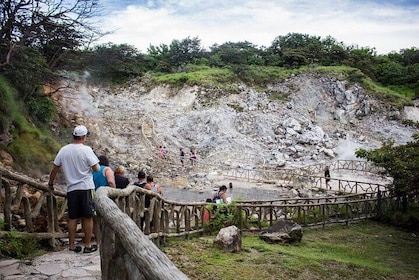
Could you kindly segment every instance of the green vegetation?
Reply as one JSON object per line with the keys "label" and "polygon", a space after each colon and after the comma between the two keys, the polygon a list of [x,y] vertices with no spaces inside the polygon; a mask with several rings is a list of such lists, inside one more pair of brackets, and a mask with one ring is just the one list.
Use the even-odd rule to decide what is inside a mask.
{"label": "green vegetation", "polygon": [[412,141],[404,145],[395,146],[393,141],[385,142],[381,148],[373,150],[358,149],[355,153],[357,157],[364,158],[378,166],[383,167],[394,180],[390,188],[394,193],[402,202],[403,209],[390,214],[383,218],[387,222],[403,227],[416,230],[419,230],[419,207],[418,203],[419,191],[419,134],[415,134]]}
{"label": "green vegetation", "polygon": [[1,239],[0,240],[0,256],[5,256],[20,259],[33,256],[38,253],[38,245],[35,239],[29,238],[25,238],[21,237],[19,233],[13,229],[11,231],[7,232],[7,236]]}
{"label": "green vegetation", "polygon": [[372,150],[359,149],[355,153],[357,157],[364,158],[380,167],[383,167],[394,180],[392,186],[393,189],[396,194],[407,195],[414,200],[419,194],[419,134],[415,134],[412,141],[404,145],[394,146],[394,142],[390,141],[383,143],[382,147],[378,149]]}
{"label": "green vegetation", "polygon": [[348,226],[335,226],[324,229],[305,229],[302,242],[289,245],[269,244],[249,233],[244,233],[242,237],[242,251],[238,253],[226,253],[211,244],[215,236],[196,238],[185,240],[173,239],[165,246],[161,248],[176,265],[180,269],[192,279],[244,279],[379,279],[416,279],[419,274],[419,268],[417,264],[419,260],[419,240],[416,234],[400,230],[370,221],[366,221]]}
{"label": "green vegetation", "polygon": [[206,67],[201,67],[195,71],[178,73],[166,74],[156,74],[155,79],[156,83],[163,83],[178,86],[182,86],[185,84],[193,85],[197,85],[210,88],[219,88],[228,89],[228,85],[231,83],[235,83],[239,81],[232,71],[228,69],[221,69]]}
{"label": "green vegetation", "polygon": [[[1,147],[12,154],[19,167],[36,172],[40,170],[44,172],[50,168],[50,163],[58,149],[58,145],[51,136],[48,130],[44,130],[31,126],[28,122],[21,104],[16,97],[16,91],[12,89],[4,78],[0,77],[0,95],[1,99],[7,101],[1,103],[2,110],[5,114],[0,115],[0,131],[4,133],[8,133],[13,141],[6,147]],[[47,109],[41,106],[39,111],[52,109],[47,105]],[[43,100],[51,101],[48,99],[44,98]]]}

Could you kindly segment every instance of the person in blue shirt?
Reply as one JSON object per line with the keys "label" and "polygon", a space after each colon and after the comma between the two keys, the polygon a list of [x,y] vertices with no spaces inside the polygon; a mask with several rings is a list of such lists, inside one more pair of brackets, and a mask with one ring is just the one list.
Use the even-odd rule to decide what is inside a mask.
{"label": "person in blue shirt", "polygon": [[99,187],[106,186],[115,188],[116,187],[114,174],[113,170],[109,167],[109,161],[107,157],[103,155],[102,155],[98,157],[100,167],[98,171],[93,172],[93,178],[95,186],[96,191]]}

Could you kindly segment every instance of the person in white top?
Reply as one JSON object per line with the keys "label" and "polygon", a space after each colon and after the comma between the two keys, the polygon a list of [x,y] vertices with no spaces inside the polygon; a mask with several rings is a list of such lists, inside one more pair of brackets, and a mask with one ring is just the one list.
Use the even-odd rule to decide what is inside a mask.
{"label": "person in white top", "polygon": [[49,180],[48,184],[51,190],[54,190],[54,181],[59,170],[62,169],[65,179],[67,189],[68,213],[68,221],[69,249],[76,252],[81,252],[81,246],[75,246],[75,237],[78,220],[82,219],[82,226],[85,237],[85,244],[84,253],[89,253],[97,250],[97,246],[91,246],[91,240],[93,225],[93,218],[95,211],[92,196],[92,191],[95,187],[92,174],[92,171],[99,171],[99,160],[93,151],[92,148],[84,144],[89,133],[85,126],[79,125],[74,128],[73,133],[73,142],[61,148],[54,160],[53,166],[50,172]]}
{"label": "person in white top", "polygon": [[155,183],[154,184],[154,179],[150,174],[148,177],[147,175],[145,189],[150,190],[163,196],[161,186]]}

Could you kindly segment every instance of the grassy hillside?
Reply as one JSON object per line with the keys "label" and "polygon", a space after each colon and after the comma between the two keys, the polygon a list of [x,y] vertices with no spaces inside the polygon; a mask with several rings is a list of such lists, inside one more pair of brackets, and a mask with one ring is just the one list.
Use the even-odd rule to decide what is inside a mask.
{"label": "grassy hillside", "polygon": [[346,66],[305,66],[294,69],[280,67],[251,65],[233,68],[229,67],[223,68],[213,68],[206,66],[192,66],[187,67],[187,71],[179,73],[154,73],[152,77],[155,84],[163,83],[181,87],[185,84],[221,89],[227,92],[235,92],[237,89],[236,84],[243,83],[264,90],[268,84],[279,82],[292,76],[302,74],[325,75],[330,75],[334,76],[340,80],[347,80],[353,83],[358,83],[366,89],[368,93],[375,97],[399,108],[405,105],[413,105],[411,98],[414,94],[413,91],[405,89],[404,91],[394,88],[380,86],[365,75],[358,69]]}
{"label": "grassy hillside", "polygon": [[15,95],[15,90],[10,86],[6,80],[0,77],[0,96],[2,101],[1,105],[0,126],[0,132],[3,136],[2,139],[10,138],[11,141],[6,141],[0,145],[0,148],[13,156],[14,166],[17,170],[23,170],[32,175],[38,175],[40,171],[43,174],[51,168],[51,162],[59,148],[58,144],[47,129],[38,128],[28,122],[23,106],[19,102]]}

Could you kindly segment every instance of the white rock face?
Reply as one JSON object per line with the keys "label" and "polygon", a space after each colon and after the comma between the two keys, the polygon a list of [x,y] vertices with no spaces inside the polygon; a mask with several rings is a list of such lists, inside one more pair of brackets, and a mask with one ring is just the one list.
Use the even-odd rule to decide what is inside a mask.
{"label": "white rock face", "polygon": [[[171,156],[177,161],[180,146],[188,154],[191,148],[197,153],[198,159],[206,163],[218,163],[252,169],[264,165],[287,167],[354,157],[355,148],[375,148],[380,146],[383,139],[393,138],[398,145],[411,140],[414,129],[403,125],[386,117],[382,107],[378,102],[370,98],[359,85],[337,80],[329,76],[300,75],[271,85],[264,91],[258,91],[245,85],[238,85],[239,93],[229,94],[221,90],[187,86],[176,88],[163,85],[148,89],[140,83],[134,83],[118,89],[101,88],[79,83],[72,89],[68,89],[60,95],[59,101],[66,119],[87,125],[92,134],[88,142],[98,154],[106,154],[115,165],[121,164],[134,175],[140,166],[146,168],[158,168],[161,164],[153,159],[159,145],[166,146]],[[418,107],[409,107],[404,110],[405,117],[419,119]],[[276,92],[287,95],[287,101],[271,99],[271,95]]]}
{"label": "white rock face", "polygon": [[415,122],[419,122],[419,108],[414,106],[406,106],[405,108],[404,106],[403,114],[404,118]]}

